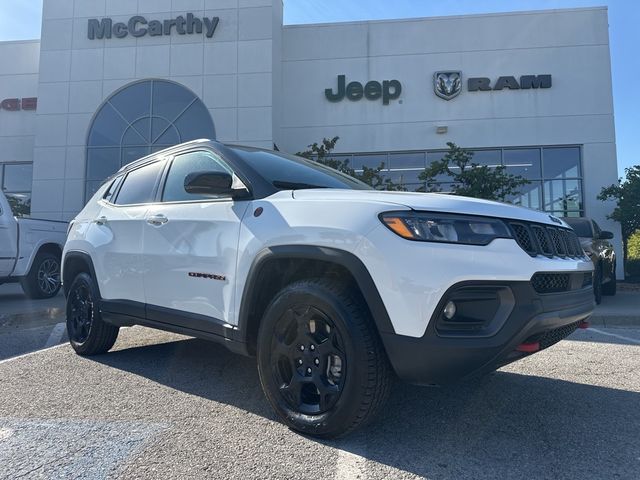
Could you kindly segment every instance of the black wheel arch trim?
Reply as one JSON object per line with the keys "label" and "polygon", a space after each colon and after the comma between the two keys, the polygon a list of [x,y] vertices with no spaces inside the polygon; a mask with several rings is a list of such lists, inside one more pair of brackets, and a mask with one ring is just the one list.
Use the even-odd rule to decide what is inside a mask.
{"label": "black wheel arch trim", "polygon": [[[257,299],[258,287],[257,283],[261,269],[272,259],[294,259],[322,261],[339,265],[348,270],[355,280],[370,310],[379,333],[395,333],[386,308],[375,284],[369,272],[360,259],[350,252],[334,248],[305,245],[285,245],[264,248],[255,257],[249,271],[242,295],[237,329],[235,330],[234,341],[245,345],[249,340],[249,320],[252,304]],[[65,254],[63,261],[63,272],[68,270],[69,261],[76,259],[82,261],[88,266],[90,275],[96,280],[95,268],[90,255],[82,251],[70,251]],[[121,316],[122,323],[133,324],[142,324],[140,309],[135,309],[125,308],[123,312],[118,309],[108,314]],[[148,319],[144,323],[153,323],[152,327],[168,329],[168,325]],[[66,296],[71,282],[64,282],[65,278],[70,281],[66,274],[62,281]],[[110,311],[111,302],[104,302],[103,307]],[[103,303],[98,284],[96,284],[101,304]],[[186,333],[186,329],[181,329],[180,333]],[[190,334],[197,333],[191,329]]]}
{"label": "black wheel arch trim", "polygon": [[[71,260],[79,260],[85,263],[89,269],[89,273],[96,283],[96,289],[98,290],[99,298],[101,299],[100,289],[98,284],[94,266],[91,256],[84,251],[72,250],[67,252],[62,260],[62,273],[63,275],[61,279],[65,296],[68,296],[68,289],[69,289],[74,278],[67,278],[68,265]],[[65,283],[65,278],[70,281],[66,282]]]}
{"label": "black wheel arch trim", "polygon": [[238,329],[244,337],[244,341],[248,342],[249,323],[252,306],[256,299],[260,288],[257,284],[261,270],[270,261],[276,259],[293,259],[321,261],[336,264],[347,269],[355,280],[365,300],[372,315],[379,333],[395,333],[389,315],[377,288],[367,268],[359,258],[350,252],[334,248],[308,245],[281,245],[263,248],[255,257],[249,271],[244,287],[241,300],[238,321]]}

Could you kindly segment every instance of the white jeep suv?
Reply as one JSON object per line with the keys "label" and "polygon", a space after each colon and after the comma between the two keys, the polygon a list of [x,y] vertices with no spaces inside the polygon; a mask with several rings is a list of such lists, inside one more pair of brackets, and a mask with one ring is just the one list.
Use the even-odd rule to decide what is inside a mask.
{"label": "white jeep suv", "polygon": [[417,384],[442,384],[492,370],[554,344],[582,326],[593,310],[592,267],[573,231],[560,220],[545,213],[494,202],[437,194],[381,192],[316,162],[275,152],[200,140],[167,149],[126,166],[106,181],[72,223],[63,255],[63,281],[67,302],[67,325],[72,347],[81,355],[105,354],[115,343],[119,327],[136,324],[220,342],[236,353],[256,355],[260,379],[268,400],[285,423],[300,432],[327,438],[346,434],[373,417],[382,408],[393,375]]}

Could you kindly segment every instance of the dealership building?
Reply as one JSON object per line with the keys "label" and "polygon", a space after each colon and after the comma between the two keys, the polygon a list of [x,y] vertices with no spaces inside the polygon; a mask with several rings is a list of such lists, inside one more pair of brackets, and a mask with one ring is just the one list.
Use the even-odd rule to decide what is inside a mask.
{"label": "dealership building", "polygon": [[[40,41],[0,42],[0,182],[17,209],[38,218],[71,220],[104,179],[128,162],[180,142],[201,138],[295,152],[326,137],[340,136],[335,157],[348,160],[353,168],[384,166],[384,175],[414,191],[424,187],[418,175],[430,162],[440,159],[448,141],[474,151],[474,163],[506,166],[508,172],[530,179],[513,202],[559,215],[588,215],[613,232],[621,255],[620,227],[605,218],[613,206],[595,199],[602,186],[617,182],[617,169],[607,11],[605,7],[394,20],[303,25],[282,25],[282,0],[46,0]],[[446,178],[441,178],[443,192],[451,187]]]}

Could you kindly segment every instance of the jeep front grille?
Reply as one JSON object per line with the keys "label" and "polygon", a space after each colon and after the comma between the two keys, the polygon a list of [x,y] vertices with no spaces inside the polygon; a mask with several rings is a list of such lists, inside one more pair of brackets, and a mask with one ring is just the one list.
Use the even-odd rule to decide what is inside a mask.
{"label": "jeep front grille", "polygon": [[539,272],[534,274],[531,280],[532,286],[537,293],[542,294],[546,294],[566,292],[591,287],[592,283],[592,272],[585,272],[587,273],[579,272],[568,273],[560,272]]}
{"label": "jeep front grille", "polygon": [[567,273],[536,273],[532,279],[532,285],[536,292],[541,294],[565,292],[569,290],[570,286],[570,275]]}
{"label": "jeep front grille", "polygon": [[514,238],[522,249],[530,255],[534,257],[540,255],[549,257],[572,258],[585,258],[585,254],[577,236],[573,230],[560,227],[556,227],[528,222],[520,222],[510,221],[508,223]]}
{"label": "jeep front grille", "polygon": [[551,240],[549,236],[549,232],[545,228],[538,225],[531,226],[531,230],[534,234],[535,238],[537,241],[540,248],[541,253],[546,256],[552,256],[554,252],[554,249],[552,245]]}

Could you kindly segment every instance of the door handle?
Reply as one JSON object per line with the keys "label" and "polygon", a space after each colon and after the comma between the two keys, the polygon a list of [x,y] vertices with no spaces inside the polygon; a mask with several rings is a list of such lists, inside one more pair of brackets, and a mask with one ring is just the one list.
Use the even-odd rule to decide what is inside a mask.
{"label": "door handle", "polygon": [[98,225],[104,225],[106,224],[108,219],[107,218],[106,216],[101,216],[92,221]]}
{"label": "door handle", "polygon": [[162,214],[156,214],[158,215],[154,215],[147,218],[147,223],[148,223],[154,226],[160,226],[167,223],[168,222],[168,218]]}

